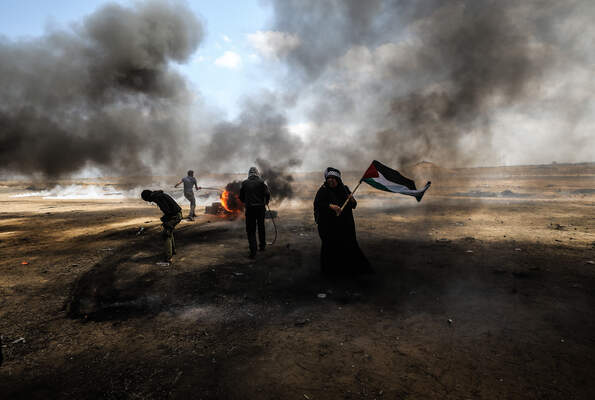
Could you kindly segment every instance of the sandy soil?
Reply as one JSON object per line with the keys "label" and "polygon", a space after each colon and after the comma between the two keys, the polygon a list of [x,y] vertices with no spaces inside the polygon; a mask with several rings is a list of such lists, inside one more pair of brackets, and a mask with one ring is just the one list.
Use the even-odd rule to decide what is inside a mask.
{"label": "sandy soil", "polygon": [[178,254],[170,267],[157,266],[162,252],[157,209],[137,199],[63,200],[10,196],[26,192],[27,182],[6,182],[0,189],[0,332],[3,338],[4,363],[0,368],[0,392],[5,399],[87,398],[130,399],[344,399],[465,398],[506,399],[528,398],[587,399],[595,390],[595,166],[524,167],[443,171],[429,170],[416,171],[433,179],[434,185],[419,205],[413,198],[381,193],[363,187],[355,213],[359,242],[377,272],[373,277],[322,279],[318,269],[319,240],[312,217],[311,200],[320,180],[313,174],[298,178],[299,199],[278,206],[279,239],[254,261],[248,259],[243,222],[202,215],[194,222],[182,222],[176,231]]}

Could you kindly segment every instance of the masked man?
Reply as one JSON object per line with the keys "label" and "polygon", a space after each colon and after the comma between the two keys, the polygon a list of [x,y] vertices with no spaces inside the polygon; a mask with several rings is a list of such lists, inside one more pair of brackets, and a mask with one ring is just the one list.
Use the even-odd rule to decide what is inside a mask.
{"label": "masked man", "polygon": [[256,227],[258,227],[259,249],[264,252],[266,245],[266,241],[264,221],[265,217],[265,206],[270,202],[270,192],[267,186],[260,176],[256,167],[250,167],[248,179],[242,182],[239,196],[245,207],[246,232],[248,237],[250,253],[250,258],[255,258],[257,249],[256,234]]}

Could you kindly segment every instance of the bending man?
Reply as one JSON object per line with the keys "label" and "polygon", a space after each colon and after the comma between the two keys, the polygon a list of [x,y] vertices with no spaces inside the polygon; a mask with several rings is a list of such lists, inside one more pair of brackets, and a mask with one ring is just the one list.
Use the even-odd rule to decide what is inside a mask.
{"label": "bending man", "polygon": [[258,225],[259,247],[260,251],[264,251],[266,246],[266,239],[264,222],[265,214],[265,206],[270,202],[270,192],[264,181],[260,178],[259,173],[256,167],[249,168],[249,176],[242,184],[239,197],[245,206],[245,212],[246,230],[249,242],[250,258],[255,258],[257,249],[256,236],[256,228]]}
{"label": "bending man", "polygon": [[173,255],[176,253],[175,248],[175,242],[173,232],[176,225],[181,221],[182,217],[181,208],[175,201],[175,200],[161,190],[154,191],[148,190],[142,190],[141,197],[144,201],[156,203],[164,215],[161,217],[165,250],[165,261],[170,262]]}

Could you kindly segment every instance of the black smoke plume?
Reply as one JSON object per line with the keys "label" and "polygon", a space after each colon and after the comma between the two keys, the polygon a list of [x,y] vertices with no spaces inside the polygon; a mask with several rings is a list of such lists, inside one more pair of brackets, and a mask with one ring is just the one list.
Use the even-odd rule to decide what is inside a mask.
{"label": "black smoke plume", "polygon": [[302,148],[302,141],[289,131],[285,102],[272,92],[261,92],[258,97],[246,99],[243,104],[241,114],[233,121],[225,121],[217,123],[212,132],[207,138],[207,142],[199,149],[201,156],[199,161],[204,169],[224,171],[229,171],[247,169],[247,162],[257,157],[276,163],[282,163],[286,160],[296,158]]}
{"label": "black smoke plume", "polygon": [[261,177],[266,181],[271,193],[271,199],[280,202],[286,199],[291,199],[294,195],[293,185],[294,179],[292,174],[287,170],[289,169],[301,165],[301,161],[293,159],[287,161],[276,165],[273,165],[267,161],[259,158],[256,161],[257,166],[261,174]]}
{"label": "black smoke plume", "polygon": [[186,117],[189,95],[184,78],[169,67],[170,62],[186,62],[204,36],[201,24],[185,5],[178,2],[157,0],[137,3],[131,8],[113,4],[105,5],[76,25],[67,30],[51,30],[42,38],[11,41],[0,37],[0,172],[56,177],[78,171],[87,166],[93,166],[110,171],[133,173],[151,171],[155,166],[173,166],[177,155],[187,138],[188,127]]}
{"label": "black smoke plume", "polygon": [[426,159],[452,165],[494,160],[499,149],[492,147],[495,116],[501,112],[534,117],[536,101],[563,120],[574,114],[554,110],[568,110],[584,104],[583,90],[572,81],[572,90],[558,92],[555,97],[543,88],[553,87],[566,77],[565,68],[574,71],[586,87],[592,87],[592,80],[583,79],[592,56],[585,53],[587,41],[576,39],[583,36],[592,38],[594,30],[587,21],[595,16],[595,6],[588,0],[561,2],[550,0],[456,0],[450,1],[428,0],[410,1],[394,0],[296,1],[272,0],[274,11],[274,30],[299,38],[299,46],[279,57],[284,59],[289,69],[287,91],[306,100],[315,131],[307,148],[319,149],[318,160],[343,160],[338,165],[348,169],[363,168],[372,159],[377,158],[396,166]]}

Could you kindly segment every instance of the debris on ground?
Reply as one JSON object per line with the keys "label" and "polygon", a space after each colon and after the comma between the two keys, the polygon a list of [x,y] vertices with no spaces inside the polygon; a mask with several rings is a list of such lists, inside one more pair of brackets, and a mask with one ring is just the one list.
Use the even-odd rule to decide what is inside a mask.
{"label": "debris on ground", "polygon": [[30,264],[26,261],[23,261],[22,260],[21,265],[27,265]]}
{"label": "debris on ground", "polygon": [[145,229],[144,227],[139,227],[138,231],[136,233],[137,236],[140,236],[142,233],[143,235],[143,233]]}
{"label": "debris on ground", "polygon": [[11,344],[26,343],[26,341],[24,337],[21,337],[11,342]]}
{"label": "debris on ground", "polygon": [[450,318],[448,319],[447,320],[448,324],[452,324],[453,322],[454,321]]}
{"label": "debris on ground", "polygon": [[156,265],[166,267],[170,265],[170,263],[168,262],[156,262]]}
{"label": "debris on ground", "polygon": [[319,293],[317,296],[318,298],[323,299],[327,297],[327,294],[325,293]]}

